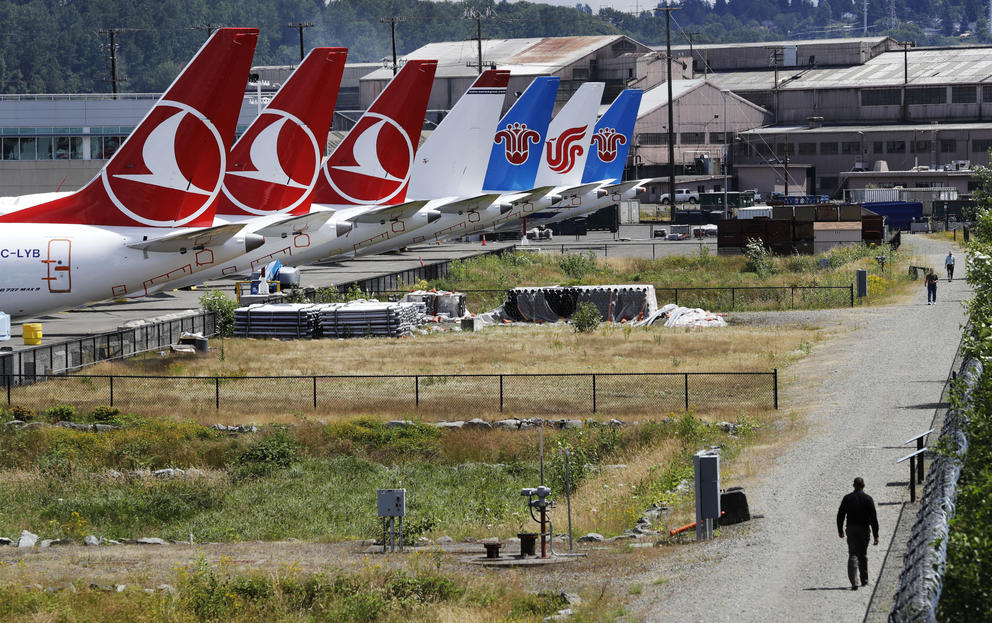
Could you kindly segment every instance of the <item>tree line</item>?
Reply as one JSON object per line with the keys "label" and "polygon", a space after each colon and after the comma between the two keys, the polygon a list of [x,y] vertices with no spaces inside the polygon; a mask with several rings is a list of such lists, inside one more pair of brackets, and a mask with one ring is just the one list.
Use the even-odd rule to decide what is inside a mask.
{"label": "tree line", "polygon": [[[304,22],[305,48],[321,45],[348,46],[350,61],[377,61],[391,55],[390,28],[379,18],[400,17],[396,30],[397,48],[401,55],[432,41],[466,40],[475,36],[476,24],[470,15],[483,13],[483,37],[492,38],[624,34],[648,45],[665,43],[665,16],[649,10],[634,15],[606,8],[595,14],[587,4],[564,7],[522,1],[513,3],[484,0],[441,2],[410,0],[135,0],[0,0],[0,93],[109,92],[109,30],[114,29],[120,91],[159,92],[167,86],[212,30],[219,26],[257,26],[261,30],[255,58],[255,64],[291,64],[299,60],[299,31],[289,25]],[[767,0],[682,0],[679,11],[673,13],[673,44],[686,44],[690,35],[698,43],[860,36],[862,2],[853,0]],[[983,0],[937,0],[938,10],[928,0],[896,0],[898,22],[890,22],[887,3],[869,3],[870,34],[888,34],[921,43],[951,43],[963,40],[988,41]]]}

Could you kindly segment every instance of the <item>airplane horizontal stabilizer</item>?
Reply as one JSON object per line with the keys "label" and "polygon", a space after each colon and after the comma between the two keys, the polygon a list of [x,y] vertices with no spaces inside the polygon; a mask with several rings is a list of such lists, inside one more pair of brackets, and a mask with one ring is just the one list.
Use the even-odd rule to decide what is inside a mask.
{"label": "airplane horizontal stabilizer", "polygon": [[385,221],[409,217],[420,211],[428,202],[427,200],[419,200],[417,201],[410,201],[402,204],[390,206],[382,206],[360,214],[348,219],[353,222],[362,223],[380,223]]}
{"label": "airplane horizontal stabilizer", "polygon": [[128,247],[149,252],[183,252],[187,250],[221,245],[236,235],[246,226],[242,223],[215,226],[207,228],[181,231],[157,238],[127,245]]}
{"label": "airplane horizontal stabilizer", "polygon": [[265,236],[273,237],[280,236],[284,234],[292,234],[315,230],[320,227],[330,219],[334,214],[334,210],[322,210],[306,214],[288,217],[259,229],[255,233]]}
{"label": "airplane horizontal stabilizer", "polygon": [[552,186],[541,186],[543,187],[538,187],[526,192],[520,197],[512,200],[512,204],[518,204],[536,201],[548,194],[556,187]]}
{"label": "airplane horizontal stabilizer", "polygon": [[442,205],[436,208],[439,212],[449,214],[458,214],[466,211],[470,211],[488,207],[490,205],[500,197],[500,193],[493,193],[491,194],[483,194]]}

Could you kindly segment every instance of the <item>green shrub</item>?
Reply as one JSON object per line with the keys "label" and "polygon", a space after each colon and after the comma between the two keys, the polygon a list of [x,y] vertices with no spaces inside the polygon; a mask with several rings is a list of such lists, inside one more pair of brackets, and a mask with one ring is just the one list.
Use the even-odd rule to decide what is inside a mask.
{"label": "green shrub", "polygon": [[744,272],[754,272],[760,277],[764,277],[774,272],[775,266],[772,260],[771,253],[760,240],[751,238],[747,240],[744,252],[746,259]]}
{"label": "green shrub", "polygon": [[582,333],[592,332],[598,327],[601,321],[601,315],[599,309],[592,303],[584,302],[578,304],[570,320],[575,332]]}
{"label": "green shrub", "polygon": [[580,279],[586,275],[596,270],[598,266],[597,258],[591,251],[587,253],[568,253],[564,254],[559,258],[558,263],[560,268],[565,274],[574,279]]}
{"label": "green shrub", "polygon": [[76,414],[76,410],[74,406],[66,404],[60,404],[48,408],[45,413],[45,420],[50,423],[56,423],[61,421],[72,422]]}
{"label": "green shrub", "polygon": [[18,405],[14,405],[6,410],[6,414],[15,420],[30,421],[34,419],[34,412],[32,409]]}
{"label": "green shrub", "polygon": [[235,459],[232,474],[237,479],[266,476],[280,469],[288,467],[299,460],[299,443],[286,428],[277,428],[274,432],[253,443],[247,448],[239,453]]}
{"label": "green shrub", "polygon": [[92,410],[89,414],[89,416],[93,421],[100,422],[109,422],[115,420],[121,413],[120,408],[103,405],[99,405]]}
{"label": "green shrub", "polygon": [[223,292],[219,290],[214,290],[200,296],[199,301],[202,309],[207,312],[213,312],[216,316],[216,334],[221,337],[226,337],[232,335],[234,327],[235,316],[234,311],[238,306],[238,302],[230,298]]}

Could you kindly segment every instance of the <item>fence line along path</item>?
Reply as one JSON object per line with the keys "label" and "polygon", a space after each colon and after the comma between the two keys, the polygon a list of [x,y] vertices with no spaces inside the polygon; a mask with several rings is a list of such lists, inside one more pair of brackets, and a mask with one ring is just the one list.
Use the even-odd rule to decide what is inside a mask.
{"label": "fence line along path", "polygon": [[159,405],[182,405],[182,409],[197,412],[217,410],[234,413],[251,414],[296,412],[351,413],[420,413],[441,415],[475,413],[562,414],[586,413],[619,415],[648,414],[694,409],[708,411],[778,408],[778,369],[766,372],[700,372],[537,374],[338,375],[282,376],[234,376],[68,375],[50,376],[6,375],[5,382],[7,404],[41,410],[64,402],[86,410],[102,404],[142,412]]}

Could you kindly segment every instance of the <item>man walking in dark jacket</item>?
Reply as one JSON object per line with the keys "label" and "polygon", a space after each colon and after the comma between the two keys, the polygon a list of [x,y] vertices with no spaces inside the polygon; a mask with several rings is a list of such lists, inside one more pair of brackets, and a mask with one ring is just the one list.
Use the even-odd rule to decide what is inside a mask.
{"label": "man walking in dark jacket", "polygon": [[846,516],[847,522],[846,530],[849,557],[848,562],[848,573],[853,591],[858,589],[858,575],[860,571],[860,585],[864,586],[868,584],[867,551],[870,533],[874,535],[874,543],[877,547],[879,541],[878,534],[879,530],[875,506],[872,498],[864,492],[865,482],[860,476],[853,481],[854,490],[843,498],[837,516],[837,527],[840,538],[844,540],[844,521]]}

